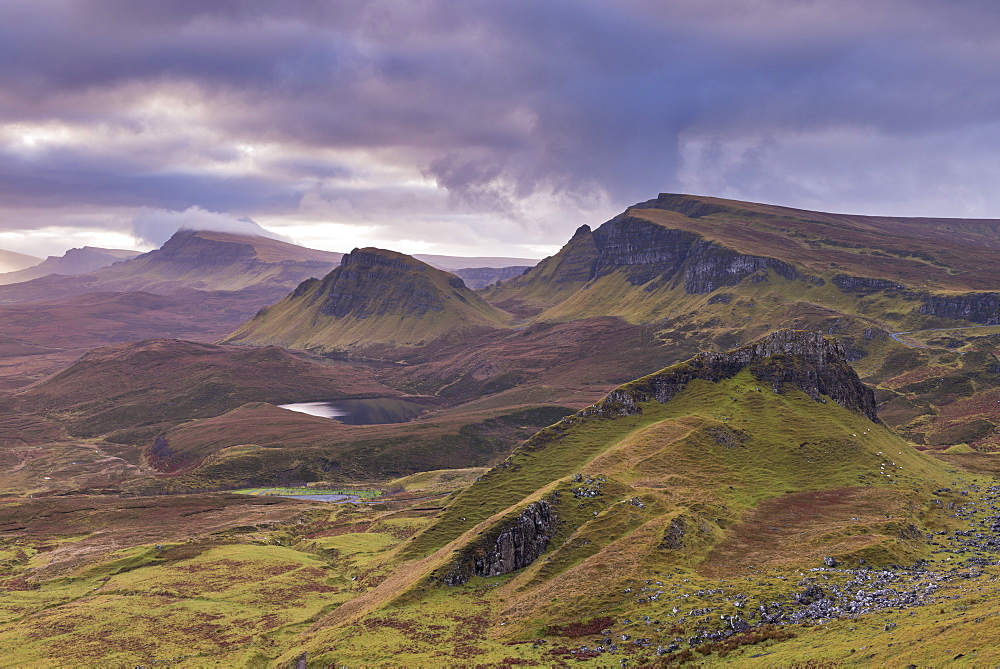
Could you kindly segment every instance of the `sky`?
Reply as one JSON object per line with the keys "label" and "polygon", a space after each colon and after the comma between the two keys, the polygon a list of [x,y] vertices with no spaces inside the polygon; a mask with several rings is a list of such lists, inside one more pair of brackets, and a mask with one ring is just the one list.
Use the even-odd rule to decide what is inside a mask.
{"label": "sky", "polygon": [[1000,218],[1000,6],[992,0],[348,0],[31,0],[0,0],[0,248],[44,256],[82,245],[150,249],[181,227],[205,227],[279,236],[311,247],[339,251],[370,245],[412,253],[541,257],[555,251],[582,223],[599,224],[633,203],[667,192],[692,193],[842,213]]}

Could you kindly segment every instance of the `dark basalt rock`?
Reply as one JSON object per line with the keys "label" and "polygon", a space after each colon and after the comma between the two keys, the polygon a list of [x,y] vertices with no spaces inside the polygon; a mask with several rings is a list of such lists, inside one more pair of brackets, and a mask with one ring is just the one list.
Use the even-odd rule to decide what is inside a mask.
{"label": "dark basalt rock", "polygon": [[[817,401],[823,396],[829,397],[843,406],[878,422],[874,391],[863,383],[848,363],[844,348],[838,341],[813,332],[782,330],[751,344],[725,353],[703,353],[688,361],[634,381],[611,392],[599,403],[581,411],[576,415],[609,417],[641,413],[640,404],[654,400],[661,403],[669,401],[691,381],[697,379],[717,382],[732,377],[748,366],[752,374],[763,383],[768,383],[776,393],[787,387],[798,388]],[[573,421],[572,416],[563,421]]]}
{"label": "dark basalt rock", "polygon": [[555,532],[557,519],[548,502],[542,500],[528,505],[519,515],[501,525],[481,539],[465,547],[447,572],[440,580],[447,585],[458,585],[466,583],[472,576],[496,576],[510,573],[529,565],[544,551]]}
{"label": "dark basalt rock", "polygon": [[709,293],[723,286],[732,286],[751,276],[758,280],[767,280],[763,270],[770,270],[787,279],[815,280],[801,274],[791,265],[773,258],[745,254],[705,239],[697,233],[676,229],[670,229],[644,219],[625,213],[608,221],[593,231],[586,225],[580,227],[558,255],[539,265],[540,271],[550,276],[555,283],[586,282],[621,271],[632,286],[647,285],[647,290],[654,290],[662,286],[682,284],[689,294]]}
{"label": "dark basalt rock", "polygon": [[[666,228],[634,216],[624,214],[605,223],[591,234],[596,252],[588,280],[595,279],[621,269],[625,270],[627,278],[632,285],[640,285],[655,281],[654,288],[672,282],[683,281],[685,290],[690,294],[709,293],[723,286],[732,286],[762,270],[771,269],[786,279],[796,279],[800,275],[793,267],[777,259],[743,254],[716,243],[704,239],[698,234],[686,231]],[[585,236],[581,228],[574,237],[578,246]]]}
{"label": "dark basalt rock", "polygon": [[349,254],[345,254],[341,261],[341,267],[347,267],[351,265],[357,265],[373,267],[391,267],[399,269],[406,269],[413,266],[412,262],[408,263],[404,259],[400,257],[368,252],[359,249],[355,249]]}
{"label": "dark basalt rock", "polygon": [[686,533],[686,525],[681,517],[673,519],[668,525],[663,538],[659,546],[661,549],[674,550],[680,550],[684,545],[684,537]]}
{"label": "dark basalt rock", "polygon": [[777,259],[743,254],[717,244],[701,240],[695,243],[691,249],[690,259],[685,270],[685,290],[690,294],[701,294],[711,292],[723,286],[734,286],[744,279],[762,270],[770,269],[783,278],[790,280],[799,278],[799,273],[791,266]]}
{"label": "dark basalt rock", "polygon": [[906,286],[887,280],[845,275],[836,275],[833,280],[834,284],[843,291],[848,292],[855,292],[865,294],[881,291],[905,290]]}
{"label": "dark basalt rock", "polygon": [[692,246],[701,238],[694,233],[666,228],[633,216],[621,215],[601,226],[591,234],[598,252],[589,279],[599,278],[624,267],[629,281],[632,285],[642,285],[657,278],[661,282],[671,280],[691,254]]}
{"label": "dark basalt rock", "polygon": [[958,295],[927,295],[923,297],[923,303],[919,309],[920,313],[939,317],[973,322],[988,325],[995,325],[1000,324],[1000,293],[967,293]]}
{"label": "dark basalt rock", "polygon": [[[388,313],[419,317],[433,311],[442,311],[449,296],[437,289],[429,278],[420,272],[422,264],[397,254],[381,254],[356,249],[343,257],[341,266],[326,276],[315,290],[316,297],[323,300],[318,310],[324,314],[340,318],[349,316],[360,319],[383,315]],[[449,279],[449,286],[455,291],[454,295],[461,299],[461,293],[467,290],[461,278],[454,276]],[[310,289],[303,284],[296,290],[295,295]]]}

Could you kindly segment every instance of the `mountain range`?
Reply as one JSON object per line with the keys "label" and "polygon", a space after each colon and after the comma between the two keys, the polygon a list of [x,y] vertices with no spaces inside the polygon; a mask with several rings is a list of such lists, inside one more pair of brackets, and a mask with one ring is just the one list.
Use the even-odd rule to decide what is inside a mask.
{"label": "mountain range", "polygon": [[[662,194],[596,226],[580,225],[558,252],[543,260],[417,257],[371,247],[336,255],[272,239],[182,230],[159,249],[73,276],[52,274],[0,287],[0,462],[8,473],[0,487],[0,581],[6,596],[0,642],[13,662],[328,666],[333,664],[678,666],[686,663],[786,665],[998,663],[991,627],[1000,555],[1000,288],[1000,221],[853,216],[686,195]],[[370,420],[351,423],[302,412],[299,403],[379,407]],[[282,492],[352,493],[356,503],[336,504],[251,494]],[[381,406],[416,406],[407,422],[386,422]]]}

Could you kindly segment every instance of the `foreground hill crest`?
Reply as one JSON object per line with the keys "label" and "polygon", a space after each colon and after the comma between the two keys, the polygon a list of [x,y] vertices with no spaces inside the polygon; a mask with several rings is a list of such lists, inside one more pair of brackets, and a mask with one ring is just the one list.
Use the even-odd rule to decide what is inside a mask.
{"label": "foreground hill crest", "polygon": [[690,360],[667,368],[619,387],[597,404],[580,412],[582,416],[597,415],[606,417],[641,413],[640,404],[654,400],[663,405],[695,379],[716,382],[733,377],[745,368],[749,368],[754,377],[778,394],[788,386],[803,391],[813,399],[826,402],[823,396],[831,398],[839,404],[878,423],[874,391],[863,383],[848,363],[843,345],[837,340],[815,332],[788,330],[780,330],[753,343],[728,352],[708,352],[699,354]]}

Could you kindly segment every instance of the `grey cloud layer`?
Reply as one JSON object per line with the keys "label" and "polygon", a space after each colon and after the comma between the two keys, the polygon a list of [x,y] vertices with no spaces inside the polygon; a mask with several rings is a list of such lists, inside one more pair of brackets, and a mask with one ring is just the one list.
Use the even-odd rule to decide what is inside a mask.
{"label": "grey cloud layer", "polygon": [[[376,0],[360,3],[94,0],[85,2],[0,2],[0,117],[6,123],[62,123],[83,131],[99,127],[117,148],[109,149],[71,138],[28,152],[11,145],[0,150],[0,196],[19,205],[147,206],[180,211],[193,206],[248,215],[293,211],[304,193],[319,189],[331,199],[369,196],[385,176],[349,152],[373,152],[379,162],[430,178],[446,191],[455,212],[489,212],[501,219],[524,216],[523,202],[540,193],[554,201],[604,197],[614,208],[665,191],[699,186],[719,195],[848,209],[906,213],[914,195],[927,193],[917,176],[942,179],[975,194],[975,208],[1000,216],[1000,198],[986,185],[999,176],[981,137],[993,139],[1000,109],[995,63],[1000,61],[1000,8],[989,2],[790,0],[696,0],[612,2],[536,0]],[[143,102],[162,90],[199,112],[176,127],[161,125],[163,111]],[[237,170],[241,142],[279,147],[275,154],[258,158],[253,170]],[[939,183],[941,197],[922,202],[928,213],[962,215],[964,204],[947,202],[948,183]],[[893,150],[892,157],[864,152],[865,145]],[[856,143],[862,160],[851,160],[844,148]]]}

